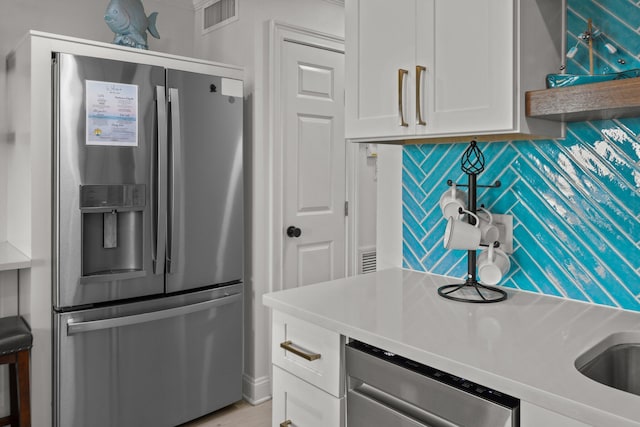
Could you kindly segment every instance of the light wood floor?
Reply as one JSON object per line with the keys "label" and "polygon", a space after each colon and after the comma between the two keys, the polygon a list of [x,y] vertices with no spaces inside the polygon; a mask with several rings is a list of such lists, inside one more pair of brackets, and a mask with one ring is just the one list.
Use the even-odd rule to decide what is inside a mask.
{"label": "light wood floor", "polygon": [[253,406],[243,400],[194,421],[183,425],[181,427],[271,427],[271,400],[258,405]]}

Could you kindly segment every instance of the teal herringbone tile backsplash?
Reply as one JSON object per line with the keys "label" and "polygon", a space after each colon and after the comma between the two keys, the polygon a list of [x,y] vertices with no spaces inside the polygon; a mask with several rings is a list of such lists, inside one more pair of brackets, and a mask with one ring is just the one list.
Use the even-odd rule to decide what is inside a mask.
{"label": "teal herringbone tile backsplash", "polygon": [[[496,189],[482,189],[478,192],[479,200],[493,212],[514,215],[514,252],[511,257],[512,268],[500,285],[640,311],[640,118],[592,122],[569,123],[565,140],[499,142],[478,144],[487,159],[486,170],[477,178],[480,184],[501,180],[502,186]],[[447,189],[446,179],[464,183],[467,177],[460,170],[460,158],[467,144],[437,144],[405,147],[403,154],[403,259],[406,268],[462,277],[466,274],[466,252],[444,250],[442,238],[446,224],[438,205],[440,195]],[[575,45],[579,34],[585,30],[588,17],[604,34],[595,44],[595,73],[601,73],[640,68],[640,2],[628,0],[569,0],[567,13],[568,47]],[[588,50],[581,44],[576,56],[566,64],[568,73],[588,73]],[[604,47],[606,41],[615,46],[618,52],[611,54]]]}

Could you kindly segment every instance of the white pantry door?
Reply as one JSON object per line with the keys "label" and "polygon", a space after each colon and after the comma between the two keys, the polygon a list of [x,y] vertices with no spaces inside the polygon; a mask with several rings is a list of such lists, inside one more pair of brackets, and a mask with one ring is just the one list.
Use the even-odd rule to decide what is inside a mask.
{"label": "white pantry door", "polygon": [[344,124],[344,54],[335,51],[284,41],[281,71],[283,134],[283,289],[302,286],[345,276],[346,230],[345,201],[346,197],[346,184]]}

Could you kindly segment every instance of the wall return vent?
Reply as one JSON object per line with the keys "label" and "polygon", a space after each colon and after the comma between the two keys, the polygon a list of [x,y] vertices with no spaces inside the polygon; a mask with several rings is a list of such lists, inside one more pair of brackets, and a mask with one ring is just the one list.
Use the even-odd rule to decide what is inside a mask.
{"label": "wall return vent", "polygon": [[238,0],[216,0],[205,6],[203,12],[203,32],[207,32],[212,31],[231,22],[238,20]]}
{"label": "wall return vent", "polygon": [[377,255],[375,249],[365,250],[360,249],[359,254],[359,274],[364,274],[368,273],[375,272],[377,268]]}

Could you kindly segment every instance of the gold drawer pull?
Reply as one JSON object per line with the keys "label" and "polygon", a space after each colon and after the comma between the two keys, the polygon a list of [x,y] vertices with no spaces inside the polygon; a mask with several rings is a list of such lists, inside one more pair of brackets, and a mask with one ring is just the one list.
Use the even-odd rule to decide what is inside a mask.
{"label": "gold drawer pull", "polygon": [[408,125],[404,118],[404,112],[403,108],[404,104],[403,95],[403,89],[404,77],[408,74],[408,70],[400,69],[398,71],[398,104],[400,120],[400,126],[407,127]]}
{"label": "gold drawer pull", "polygon": [[425,126],[426,124],[422,117],[421,104],[422,96],[421,98],[422,75],[426,70],[426,67],[418,65],[416,68],[416,104],[417,120],[417,124]]}
{"label": "gold drawer pull", "polygon": [[291,425],[292,423],[292,421],[291,420],[287,420],[285,421],[281,423],[280,422],[280,427],[287,427]]}
{"label": "gold drawer pull", "polygon": [[290,341],[281,342],[280,347],[288,351],[309,361],[313,361],[321,358],[321,354],[309,354],[302,351],[293,347],[292,341],[288,340]]}

